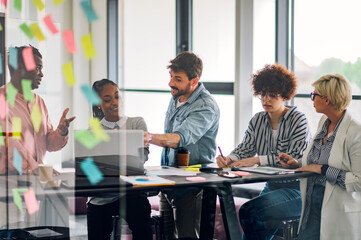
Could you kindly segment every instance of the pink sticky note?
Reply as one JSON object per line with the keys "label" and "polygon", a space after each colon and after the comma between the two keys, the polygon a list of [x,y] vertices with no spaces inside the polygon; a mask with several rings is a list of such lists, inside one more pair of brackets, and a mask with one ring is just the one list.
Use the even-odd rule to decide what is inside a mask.
{"label": "pink sticky note", "polygon": [[35,59],[34,59],[32,47],[25,47],[22,52],[23,58],[27,71],[31,71],[37,68],[36,67]]}
{"label": "pink sticky note", "polygon": [[44,22],[52,34],[55,34],[59,32],[58,28],[55,25],[52,18],[51,14],[49,14],[43,18]]}
{"label": "pink sticky note", "polygon": [[76,47],[74,39],[74,35],[72,30],[64,30],[63,32],[63,36],[64,42],[66,46],[69,53],[76,53],[77,50]]}
{"label": "pink sticky note", "polygon": [[6,9],[7,5],[7,0],[1,0],[1,1],[5,7]]}
{"label": "pink sticky note", "polygon": [[206,180],[206,178],[202,177],[187,177],[186,179],[187,181],[196,182],[205,182]]}
{"label": "pink sticky note", "polygon": [[232,171],[233,174],[239,176],[246,176],[250,174],[249,172],[241,171]]}
{"label": "pink sticky note", "polygon": [[24,194],[24,198],[27,208],[29,214],[31,215],[39,210],[39,205],[37,200],[33,189],[32,188],[28,188],[30,189],[25,193]]}
{"label": "pink sticky note", "polygon": [[6,115],[7,109],[6,103],[6,99],[4,94],[0,94],[0,119],[4,119]]}
{"label": "pink sticky note", "polygon": [[32,155],[33,157],[35,150],[35,145],[33,133],[32,135],[29,130],[27,130],[24,135],[25,143],[24,142],[25,148],[29,153],[31,157]]}

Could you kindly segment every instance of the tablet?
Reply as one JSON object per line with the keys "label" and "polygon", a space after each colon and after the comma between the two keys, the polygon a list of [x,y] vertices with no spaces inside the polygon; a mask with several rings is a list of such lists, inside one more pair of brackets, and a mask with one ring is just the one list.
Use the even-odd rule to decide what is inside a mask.
{"label": "tablet", "polygon": [[265,174],[273,175],[278,174],[292,174],[301,171],[297,171],[293,169],[278,168],[274,167],[263,166],[259,166],[257,167],[243,167],[235,169],[234,170],[251,172]]}

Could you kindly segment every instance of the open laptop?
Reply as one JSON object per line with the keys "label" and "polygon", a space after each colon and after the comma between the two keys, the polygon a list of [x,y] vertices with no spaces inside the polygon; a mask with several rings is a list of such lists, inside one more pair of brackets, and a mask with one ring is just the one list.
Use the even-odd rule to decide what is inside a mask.
{"label": "open laptop", "polygon": [[[126,176],[139,175],[144,175],[145,172],[144,167],[144,134],[142,130],[103,130],[109,137],[109,141],[102,141],[94,147],[90,149],[86,147],[76,139],[74,139],[75,176],[75,187],[79,189],[103,187],[111,187],[115,185],[123,185],[126,183],[121,183],[119,176],[122,175]],[[95,184],[91,184],[81,166],[81,163],[89,157],[91,157],[95,166],[99,169],[103,176],[103,180]]]}

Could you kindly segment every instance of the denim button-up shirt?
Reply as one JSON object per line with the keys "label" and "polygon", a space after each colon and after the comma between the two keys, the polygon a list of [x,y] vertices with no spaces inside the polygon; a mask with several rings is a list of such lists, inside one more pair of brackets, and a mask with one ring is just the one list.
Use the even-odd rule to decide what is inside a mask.
{"label": "denim button-up shirt", "polygon": [[[183,147],[188,149],[190,153],[189,165],[198,164],[212,163],[216,154],[216,138],[218,131],[220,112],[216,101],[200,82],[198,88],[194,91],[189,99],[183,104],[176,109],[176,105],[178,98],[170,100],[170,103],[166,114],[165,123],[165,133],[176,133],[180,135],[180,142],[178,147]],[[177,166],[176,155],[176,149],[170,148],[164,148],[162,154],[161,165]]]}

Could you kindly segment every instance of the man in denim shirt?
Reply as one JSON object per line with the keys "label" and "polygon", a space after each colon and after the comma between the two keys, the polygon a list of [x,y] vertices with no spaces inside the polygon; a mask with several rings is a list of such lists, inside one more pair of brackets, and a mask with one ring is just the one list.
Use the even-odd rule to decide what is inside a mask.
{"label": "man in denim shirt", "polygon": [[[165,125],[165,134],[151,134],[146,132],[144,136],[145,144],[149,143],[163,147],[161,164],[169,166],[177,166],[177,161],[176,154],[177,148],[186,148],[190,153],[189,165],[212,163],[216,153],[216,139],[219,123],[219,109],[217,103],[199,80],[202,74],[203,64],[201,58],[190,52],[183,52],[174,59],[170,61],[169,69],[171,78],[169,84],[173,98],[171,100],[166,114]],[[197,239],[199,236],[202,192],[200,188],[182,190],[168,191],[160,193],[160,210],[164,220],[164,232],[166,239]]]}

